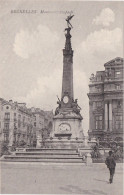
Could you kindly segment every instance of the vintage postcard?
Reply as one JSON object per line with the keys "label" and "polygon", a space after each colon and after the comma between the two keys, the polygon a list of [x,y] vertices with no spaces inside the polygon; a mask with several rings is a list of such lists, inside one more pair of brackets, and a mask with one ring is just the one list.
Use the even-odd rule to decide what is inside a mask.
{"label": "vintage postcard", "polygon": [[123,60],[123,45],[124,3],[121,1],[74,1],[67,0],[63,1],[23,0],[0,0],[0,150],[0,190],[1,194],[58,194],[109,195],[123,195],[123,69],[124,65]]}

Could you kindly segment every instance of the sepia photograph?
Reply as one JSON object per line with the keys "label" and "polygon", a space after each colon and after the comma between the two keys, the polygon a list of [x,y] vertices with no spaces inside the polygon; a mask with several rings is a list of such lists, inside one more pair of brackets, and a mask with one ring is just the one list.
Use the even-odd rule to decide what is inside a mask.
{"label": "sepia photograph", "polygon": [[124,1],[105,1],[65,0],[61,1],[55,0],[0,0],[0,194],[71,194],[94,195],[123,195],[123,161],[124,157],[123,148],[123,82],[124,52],[123,47]]}

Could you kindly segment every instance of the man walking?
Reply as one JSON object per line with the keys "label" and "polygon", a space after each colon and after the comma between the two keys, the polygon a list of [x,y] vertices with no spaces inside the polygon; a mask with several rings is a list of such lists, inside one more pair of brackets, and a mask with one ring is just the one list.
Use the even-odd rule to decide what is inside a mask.
{"label": "man walking", "polygon": [[107,166],[110,172],[110,180],[109,178],[110,185],[113,181],[113,175],[114,177],[116,163],[112,155],[112,151],[109,151],[109,155],[106,159],[105,163]]}

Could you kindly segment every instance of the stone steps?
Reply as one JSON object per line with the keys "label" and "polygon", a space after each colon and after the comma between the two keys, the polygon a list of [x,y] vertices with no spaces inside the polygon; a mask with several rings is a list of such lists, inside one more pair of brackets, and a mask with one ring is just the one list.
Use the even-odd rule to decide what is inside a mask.
{"label": "stone steps", "polygon": [[83,159],[6,159],[3,161],[8,162],[40,162],[43,163],[41,162],[46,163],[85,163],[81,160]]}
{"label": "stone steps", "polygon": [[34,156],[47,157],[51,157],[52,156],[57,157],[58,156],[66,158],[67,157],[73,157],[71,158],[76,157],[80,156],[79,155],[77,152],[77,154],[73,153],[67,153],[69,154],[65,153],[54,153],[46,152],[48,153],[40,152],[35,152],[37,153],[29,152],[19,152],[17,153],[16,151],[15,156],[31,156],[36,157]]}
{"label": "stone steps", "polygon": [[83,161],[82,157],[79,156],[79,154],[76,149],[45,149],[39,148],[41,149],[26,148],[26,149],[18,151],[15,152],[10,155],[6,155],[2,156],[1,161],[14,162],[54,162],[60,163],[58,162],[67,163],[82,163]]}
{"label": "stone steps", "polygon": [[67,157],[63,156],[62,157],[58,155],[59,156],[35,156],[37,155],[33,156],[32,155],[22,156],[18,156],[10,155],[6,155],[5,154],[4,159],[35,159],[33,158],[38,159],[81,159],[83,158],[76,156],[74,157],[66,156]]}
{"label": "stone steps", "polygon": [[26,148],[25,151],[28,152],[47,152],[45,153],[53,151],[52,152],[52,153],[56,152],[63,153],[71,153],[69,152],[74,153],[76,152],[76,149],[54,149],[50,148],[52,149],[48,148],[50,149],[46,148]]}
{"label": "stone steps", "polygon": [[7,159],[3,161],[6,162],[30,162],[28,163],[32,162],[33,164],[33,162],[38,163],[38,162],[43,163],[69,163],[67,164],[72,163],[70,164],[77,163],[82,163],[80,164],[85,163],[85,162],[80,159],[81,160],[77,159],[79,160],[75,160],[69,159],[71,160],[59,159],[22,159],[18,160],[16,159],[10,160],[12,159]]}

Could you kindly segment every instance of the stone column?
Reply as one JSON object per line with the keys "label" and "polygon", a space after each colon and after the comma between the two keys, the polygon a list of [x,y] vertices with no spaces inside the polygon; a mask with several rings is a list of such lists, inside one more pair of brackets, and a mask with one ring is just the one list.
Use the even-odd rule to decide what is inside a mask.
{"label": "stone column", "polygon": [[14,137],[14,121],[13,112],[11,112],[10,115],[9,128],[9,146],[11,147],[13,145]]}
{"label": "stone column", "polygon": [[89,117],[90,115],[89,124],[89,130],[92,130],[93,129],[95,125],[94,124],[93,111],[93,102],[90,101],[89,104]]}
{"label": "stone column", "polygon": [[110,102],[109,105],[109,130],[112,131],[112,102]]}
{"label": "stone column", "polygon": [[107,132],[108,126],[108,106],[106,101],[105,106],[105,129]]}
{"label": "stone column", "polygon": [[41,141],[41,136],[38,135],[37,138],[37,142],[36,146],[37,148],[41,148],[41,143],[42,139]]}

